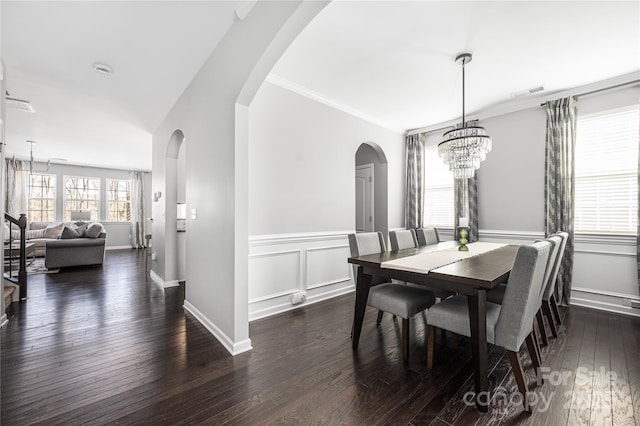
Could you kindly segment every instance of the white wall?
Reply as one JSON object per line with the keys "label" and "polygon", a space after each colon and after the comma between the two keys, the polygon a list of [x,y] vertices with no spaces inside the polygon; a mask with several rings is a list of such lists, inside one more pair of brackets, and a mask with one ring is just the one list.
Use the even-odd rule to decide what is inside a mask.
{"label": "white wall", "polygon": [[249,227],[250,239],[249,282],[250,318],[254,319],[291,308],[290,293],[306,290],[309,303],[353,290],[353,281],[347,259],[349,255],[347,234],[355,229],[355,153],[362,142],[374,142],[382,148],[388,160],[388,224],[390,229],[403,226],[404,168],[404,139],[402,135],[370,123],[265,81],[250,106],[249,149]]}
{"label": "white wall", "polygon": [[[107,232],[107,239],[106,243],[107,247],[116,248],[131,247],[130,241],[131,227],[130,222],[110,222],[106,221],[107,213],[106,196],[106,179],[130,179],[130,172],[125,170],[101,168],[63,164],[51,164],[46,172],[47,164],[38,162],[34,164],[34,172],[50,174],[56,175],[56,208],[55,221],[64,221],[64,176],[72,176],[93,177],[100,178],[100,217],[98,220],[104,225]],[[144,181],[146,196],[144,201],[145,205],[145,213],[147,217],[151,217],[151,173],[145,173]],[[150,222],[145,223],[149,228],[145,233],[151,233]]]}
{"label": "white wall", "polygon": [[[165,191],[167,146],[171,136],[178,129],[185,133],[186,153],[187,211],[197,210],[197,219],[187,219],[187,280],[185,307],[220,340],[231,353],[236,354],[251,349],[248,333],[248,186],[248,108],[258,88],[279,57],[304,27],[327,3],[290,1],[286,2],[257,2],[244,20],[238,21],[231,27],[160,126],[153,134],[153,191]],[[175,218],[163,203],[154,203],[154,249],[160,257],[152,266],[155,275],[165,281],[175,280],[177,271],[166,268],[165,262],[175,248],[166,234],[166,222]]]}

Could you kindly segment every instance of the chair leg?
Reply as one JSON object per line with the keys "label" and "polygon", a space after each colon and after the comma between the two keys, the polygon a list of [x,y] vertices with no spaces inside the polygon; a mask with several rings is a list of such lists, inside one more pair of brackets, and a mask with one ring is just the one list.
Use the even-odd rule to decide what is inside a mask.
{"label": "chair leg", "polygon": [[433,360],[435,340],[435,327],[431,325],[428,325],[427,330],[428,335],[427,338],[427,369],[431,369],[433,365]]}
{"label": "chair leg", "polygon": [[379,310],[377,315],[377,319],[376,323],[378,326],[381,322],[384,312],[385,311]]}
{"label": "chair leg", "polygon": [[[538,351],[534,341],[533,333],[530,333],[525,340],[533,365],[536,375],[536,376],[541,378],[540,371],[540,367],[542,363],[540,354]],[[543,384],[543,382],[540,383]]]}
{"label": "chair leg", "polygon": [[538,310],[536,314],[536,318],[538,323],[539,331],[541,335],[543,345],[548,347],[548,340],[545,327],[544,322],[542,315],[542,311]]}
{"label": "chair leg", "polygon": [[517,352],[507,351],[514,376],[515,376],[519,391],[523,399],[524,410],[530,413],[531,411],[528,400],[528,390],[526,385],[524,372],[522,366],[519,356]]}
{"label": "chair leg", "polygon": [[546,317],[547,317],[551,332],[552,336],[555,338],[559,337],[558,336],[557,330],[554,318],[553,318],[550,305],[548,301],[543,300],[542,305],[542,309]]}
{"label": "chair leg", "polygon": [[402,318],[402,345],[403,359],[406,363],[408,361],[409,347],[409,319]]}
{"label": "chair leg", "polygon": [[539,338],[536,331],[535,322],[532,324],[532,328],[531,332],[535,345],[539,355],[541,352],[541,351],[539,343]]}
{"label": "chair leg", "polygon": [[555,316],[556,322],[558,326],[562,325],[562,321],[560,317],[559,310],[555,300],[555,296],[551,294],[550,301],[549,299],[553,311]]}

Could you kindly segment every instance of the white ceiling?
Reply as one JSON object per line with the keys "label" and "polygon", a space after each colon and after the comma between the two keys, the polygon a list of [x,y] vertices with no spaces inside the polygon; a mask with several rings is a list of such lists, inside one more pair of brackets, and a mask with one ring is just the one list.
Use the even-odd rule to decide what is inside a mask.
{"label": "white ceiling", "polygon": [[[269,80],[299,91],[400,132],[460,118],[461,110],[461,69],[453,60],[459,52],[470,51],[475,56],[466,69],[466,110],[469,115],[512,101],[511,93],[543,85],[546,90],[537,97],[640,70],[640,2],[587,1],[551,2],[497,1],[449,2],[421,1],[334,1],[305,29],[275,67]],[[61,2],[2,1],[1,10],[2,55],[6,65],[7,88],[11,96],[32,101],[36,114],[7,110],[7,154],[28,158],[28,138],[39,142],[34,149],[36,159],[65,158],[71,163],[130,169],[151,169],[151,132],[154,131],[234,20],[235,1],[162,1]],[[90,68],[93,62],[104,62],[116,70],[110,78],[100,75]]]}

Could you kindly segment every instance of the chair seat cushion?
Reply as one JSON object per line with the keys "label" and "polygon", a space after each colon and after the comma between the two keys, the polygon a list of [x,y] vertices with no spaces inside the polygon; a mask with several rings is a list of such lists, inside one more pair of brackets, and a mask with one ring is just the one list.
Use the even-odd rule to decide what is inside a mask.
{"label": "chair seat cushion", "polygon": [[[436,304],[430,308],[427,318],[427,324],[443,329],[465,336],[470,337],[470,329],[468,303],[466,296],[453,296]],[[501,309],[501,305],[488,302],[486,308],[487,342],[491,343],[495,343],[495,328]]]}
{"label": "chair seat cushion", "polygon": [[435,303],[435,297],[433,293],[425,288],[389,283],[387,284],[381,284],[371,288],[369,294],[368,304],[376,309],[393,314],[402,318],[408,319],[417,313],[424,311]]}
{"label": "chair seat cushion", "polygon": [[495,303],[498,304],[502,304],[502,299],[503,301],[505,290],[506,292],[506,284],[501,284],[486,293],[486,298],[487,302]]}

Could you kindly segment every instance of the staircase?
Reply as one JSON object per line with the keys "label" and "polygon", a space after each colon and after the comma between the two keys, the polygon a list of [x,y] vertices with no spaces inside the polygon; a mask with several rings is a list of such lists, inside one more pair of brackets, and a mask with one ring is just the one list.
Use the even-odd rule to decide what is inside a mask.
{"label": "staircase", "polygon": [[[5,243],[4,254],[4,270],[3,293],[5,305],[5,313],[13,301],[22,300],[26,300],[27,296],[26,250],[25,248],[26,240],[25,235],[27,219],[25,214],[21,214],[20,218],[16,219],[5,212],[5,218],[9,223],[10,230],[9,241]],[[18,227],[20,232],[20,238],[14,240],[11,236],[11,229],[14,225]],[[13,266],[17,261],[19,265],[17,272],[13,271]],[[15,294],[16,290],[18,290],[18,294]]]}

